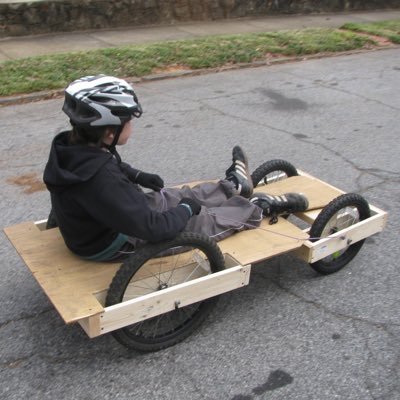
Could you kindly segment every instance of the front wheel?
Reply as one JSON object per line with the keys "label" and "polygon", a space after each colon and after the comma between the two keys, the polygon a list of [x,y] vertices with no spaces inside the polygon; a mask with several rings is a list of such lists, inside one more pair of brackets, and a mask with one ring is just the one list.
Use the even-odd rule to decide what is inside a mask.
{"label": "front wheel", "polygon": [[[218,246],[214,240],[203,235],[192,233],[182,233],[172,240],[158,244],[147,245],[140,249],[127,260],[117,272],[110,286],[106,300],[106,306],[113,305],[201,277],[224,269],[224,258]],[[114,331],[113,336],[122,344],[128,348],[143,351],[156,351],[173,345],[183,340],[196,330],[209,314],[217,301],[217,296],[196,303],[185,306]]]}
{"label": "front wheel", "polygon": [[285,179],[289,177],[299,175],[296,169],[290,162],[280,159],[274,159],[266,162],[259,166],[251,175],[252,182],[254,187],[255,187],[261,184],[268,184]]}
{"label": "front wheel", "polygon": [[[310,230],[310,238],[324,238],[370,217],[371,213],[368,203],[362,196],[353,193],[349,193],[340,196],[333,200],[323,209],[315,220]],[[364,240],[361,240],[320,260],[310,264],[313,269],[321,274],[327,275],[338,271],[350,262],[356,255],[364,244]]]}

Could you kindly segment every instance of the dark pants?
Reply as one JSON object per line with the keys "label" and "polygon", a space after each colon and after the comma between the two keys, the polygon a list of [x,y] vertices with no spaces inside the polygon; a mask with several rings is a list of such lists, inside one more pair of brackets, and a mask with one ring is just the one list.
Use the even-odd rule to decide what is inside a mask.
{"label": "dark pants", "polygon": [[[237,194],[233,183],[226,180],[222,180],[218,182],[208,182],[199,184],[191,188],[188,185],[181,188],[167,188],[163,189],[159,192],[150,192],[146,194],[149,205],[152,209],[162,212],[177,206],[181,199],[187,197],[191,198],[199,202],[202,206],[200,214],[192,217],[188,222],[184,230],[186,232],[191,232],[200,233],[213,238],[217,241],[221,240],[229,236],[238,231],[255,228],[259,226],[262,220],[262,210],[257,206]],[[133,252],[135,248],[143,245],[147,242],[130,236],[129,241],[120,251],[119,255],[123,256]]]}

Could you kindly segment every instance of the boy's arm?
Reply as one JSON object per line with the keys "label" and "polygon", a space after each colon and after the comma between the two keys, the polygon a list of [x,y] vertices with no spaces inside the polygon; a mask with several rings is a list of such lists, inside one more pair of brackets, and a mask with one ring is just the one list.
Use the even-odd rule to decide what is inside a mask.
{"label": "boy's arm", "polygon": [[127,163],[123,162],[122,161],[119,165],[120,168],[125,175],[134,183],[136,183],[136,178],[138,174],[140,174],[141,171],[132,167]]}
{"label": "boy's arm", "polygon": [[136,183],[142,186],[156,191],[160,191],[164,186],[164,181],[159,175],[147,173],[133,168],[128,164],[124,162],[120,162],[120,167],[126,176],[134,183]]}
{"label": "boy's arm", "polygon": [[94,178],[91,182],[91,187],[86,186],[84,190],[85,204],[81,204],[93,218],[108,227],[118,232],[145,240],[151,242],[156,242],[171,239],[183,230],[191,216],[196,210],[189,211],[186,206],[181,204],[163,212],[159,212],[149,208],[145,194],[136,190],[127,178],[122,174],[117,172],[116,166],[109,168],[105,168],[98,174]]}

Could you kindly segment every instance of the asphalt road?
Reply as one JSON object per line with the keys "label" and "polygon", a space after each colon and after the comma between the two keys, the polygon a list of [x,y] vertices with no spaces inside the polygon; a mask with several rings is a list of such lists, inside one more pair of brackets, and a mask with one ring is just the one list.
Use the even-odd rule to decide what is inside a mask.
{"label": "asphalt road", "polygon": [[[298,167],[344,190],[361,193],[373,204],[389,212],[389,222],[384,232],[367,240],[359,255],[343,270],[331,276],[318,276],[308,265],[288,255],[254,266],[249,286],[222,296],[218,306],[204,325],[184,342],[166,350],[150,354],[129,352],[108,336],[89,340],[78,325],[66,326],[51,305],[6,238],[1,232],[0,329],[0,399],[113,399],[234,400],[283,399],[287,400],[374,399],[394,400],[400,398],[400,290],[400,276],[398,272],[400,218],[398,213],[400,193],[399,128],[400,94],[400,52],[399,48],[374,52],[140,84],[136,89],[146,112],[137,123],[135,135],[122,152],[125,159],[139,168],[160,173],[168,184],[221,177],[230,162],[230,149],[237,143],[246,148],[253,168],[272,158],[285,158]],[[49,208],[49,196],[39,183],[52,136],[66,125],[66,119],[60,110],[60,99],[0,108],[1,127],[1,227],[27,220],[46,218]]]}

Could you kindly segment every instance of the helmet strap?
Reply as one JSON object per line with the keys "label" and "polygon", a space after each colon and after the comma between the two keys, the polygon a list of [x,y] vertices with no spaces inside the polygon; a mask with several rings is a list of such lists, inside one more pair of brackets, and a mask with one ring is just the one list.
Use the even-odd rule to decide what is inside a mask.
{"label": "helmet strap", "polygon": [[104,147],[108,149],[115,157],[116,158],[118,163],[120,164],[121,162],[121,158],[116,149],[116,146],[119,139],[121,133],[123,129],[123,125],[115,127],[117,128],[112,142],[110,145],[103,142],[102,145],[102,147]]}

